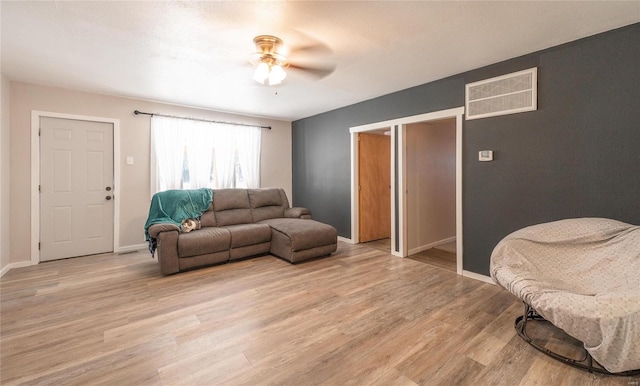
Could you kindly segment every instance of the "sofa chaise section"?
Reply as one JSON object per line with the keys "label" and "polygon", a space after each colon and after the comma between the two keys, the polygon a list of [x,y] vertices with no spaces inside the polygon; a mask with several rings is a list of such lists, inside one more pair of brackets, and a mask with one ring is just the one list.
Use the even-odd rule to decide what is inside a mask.
{"label": "sofa chaise section", "polygon": [[302,221],[289,218],[275,218],[262,221],[267,224],[272,228],[271,247],[271,253],[283,258],[293,263],[324,255],[328,255],[334,252],[337,248],[337,234],[335,228],[329,225],[309,219]]}

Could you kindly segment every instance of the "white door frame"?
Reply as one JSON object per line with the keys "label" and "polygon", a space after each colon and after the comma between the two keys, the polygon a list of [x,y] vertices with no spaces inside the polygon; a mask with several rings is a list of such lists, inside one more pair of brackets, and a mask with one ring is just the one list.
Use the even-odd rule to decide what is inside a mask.
{"label": "white door frame", "polygon": [[119,229],[120,205],[119,207],[120,195],[120,121],[118,119],[50,112],[32,110],[31,115],[31,235],[30,239],[31,243],[31,264],[38,264],[40,261],[40,253],[39,249],[40,235],[40,195],[39,191],[40,179],[40,142],[39,138],[40,118],[46,117],[97,122],[109,123],[113,124],[113,159],[114,183],[113,187],[114,207],[113,242],[113,249],[114,253],[119,252]]}
{"label": "white door frame", "polygon": [[[392,255],[404,257],[408,255],[406,227],[406,202],[405,197],[406,191],[406,158],[404,146],[398,146],[397,143],[404,144],[405,140],[406,125],[416,123],[452,118],[456,119],[456,256],[456,270],[459,275],[463,275],[463,232],[462,221],[463,217],[462,198],[462,138],[464,107],[449,109],[363,125],[350,128],[351,148],[351,243],[359,243],[359,229],[358,170],[359,166],[358,159],[358,148],[357,137],[358,133],[379,130],[385,128],[391,128],[391,179],[392,186],[391,199],[391,215],[392,229],[391,233]],[[396,235],[395,228],[396,220],[399,226],[398,236]],[[399,246],[398,251],[394,247],[397,240]],[[404,192],[405,194],[400,194],[396,198],[396,192]],[[396,202],[399,210],[396,212]],[[395,170],[399,171],[397,176]],[[399,165],[396,168],[396,161]]]}

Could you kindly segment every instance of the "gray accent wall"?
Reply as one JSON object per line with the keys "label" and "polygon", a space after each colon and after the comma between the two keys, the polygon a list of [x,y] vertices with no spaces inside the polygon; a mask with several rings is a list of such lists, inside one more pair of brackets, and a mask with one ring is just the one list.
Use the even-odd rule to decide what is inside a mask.
{"label": "gray accent wall", "polygon": [[[625,27],[471,71],[293,122],[292,128],[293,184],[293,204],[310,208],[314,218],[335,226],[340,236],[350,238],[350,127],[463,106],[465,84],[538,66],[538,111],[472,120],[463,122],[463,196],[464,270],[489,276],[490,255],[497,242],[508,234],[525,226],[571,217],[606,217],[640,225],[640,23]],[[478,162],[478,150],[494,150],[494,162]]]}

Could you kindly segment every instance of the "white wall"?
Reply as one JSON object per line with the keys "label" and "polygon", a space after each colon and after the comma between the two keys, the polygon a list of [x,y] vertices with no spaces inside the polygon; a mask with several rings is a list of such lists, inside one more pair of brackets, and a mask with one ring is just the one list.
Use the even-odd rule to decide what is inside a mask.
{"label": "white wall", "polygon": [[455,237],[456,233],[456,171],[456,149],[455,145],[456,133],[455,120],[447,120],[438,122],[407,125],[407,165],[407,226],[408,248],[409,252],[421,250],[430,245]]}
{"label": "white wall", "polygon": [[0,102],[1,106],[0,119],[0,218],[0,272],[4,273],[10,262],[10,232],[9,228],[10,220],[10,121],[10,82],[4,75],[0,74],[0,87],[1,91]]}
{"label": "white wall", "polygon": [[[30,158],[31,110],[120,119],[120,159],[114,161],[120,163],[121,173],[120,201],[120,248],[144,244],[143,227],[147,217],[150,200],[149,188],[150,182],[149,162],[150,154],[150,116],[134,115],[134,110],[252,124],[272,127],[272,131],[263,129],[261,156],[261,183],[263,187],[283,187],[291,200],[292,183],[291,122],[252,117],[132,99],[109,96],[16,82],[11,82],[11,201],[12,211],[10,230],[13,236],[10,248],[10,263],[29,261],[30,257]],[[126,165],[126,156],[134,157],[134,165]]]}

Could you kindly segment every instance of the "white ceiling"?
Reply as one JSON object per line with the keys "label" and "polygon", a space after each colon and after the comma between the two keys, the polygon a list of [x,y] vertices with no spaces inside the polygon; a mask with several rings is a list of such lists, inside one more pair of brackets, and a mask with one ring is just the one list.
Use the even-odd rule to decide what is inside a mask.
{"label": "white ceiling", "polygon": [[[640,1],[596,1],[426,2],[347,2],[213,1],[191,2],[129,1],[81,1],[19,2],[1,1],[1,72],[12,80],[197,107],[286,120],[295,120],[442,78],[493,63],[640,21]],[[253,37],[260,34],[271,34],[281,37],[286,45],[325,44],[332,50],[320,56],[322,60],[337,65],[333,74],[319,80],[290,71],[284,83],[277,87],[263,86],[253,81],[248,58],[254,50]]]}

